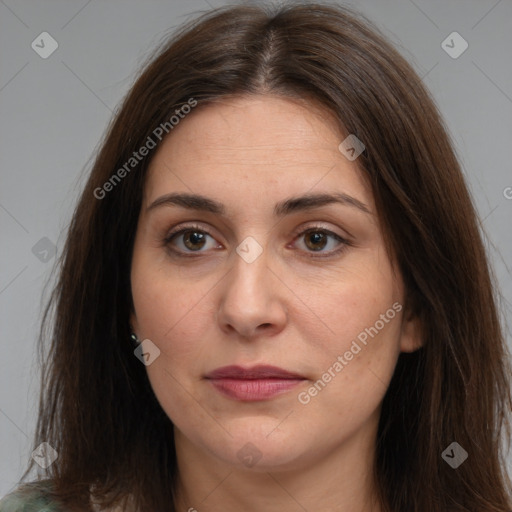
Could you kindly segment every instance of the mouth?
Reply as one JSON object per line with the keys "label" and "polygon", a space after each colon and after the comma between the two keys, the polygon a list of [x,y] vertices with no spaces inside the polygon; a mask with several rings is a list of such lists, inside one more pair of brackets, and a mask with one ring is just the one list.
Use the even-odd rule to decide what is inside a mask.
{"label": "mouth", "polygon": [[206,375],[206,379],[210,382],[217,391],[228,398],[240,401],[261,401],[266,400],[289,391],[307,379],[303,376],[277,367],[265,365],[260,365],[249,368],[245,368],[238,366],[226,366],[215,370]]}

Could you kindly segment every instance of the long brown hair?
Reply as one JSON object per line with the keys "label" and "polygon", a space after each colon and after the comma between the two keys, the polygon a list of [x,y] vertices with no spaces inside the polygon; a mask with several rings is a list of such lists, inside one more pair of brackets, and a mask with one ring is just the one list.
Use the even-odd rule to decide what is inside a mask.
{"label": "long brown hair", "polygon": [[[510,512],[510,482],[505,470],[503,439],[510,438],[509,414],[512,404],[508,355],[497,309],[497,298],[474,206],[440,114],[417,74],[371,22],[349,9],[321,4],[295,4],[274,9],[243,6],[218,8],[194,19],[167,41],[137,79],[110,126],[75,211],[60,262],[60,276],[45,314],[41,337],[49,330],[52,341],[45,347],[41,400],[35,445],[48,441],[60,455],[47,471],[54,484],[54,496],[72,509],[88,510],[90,490],[105,507],[129,498],[142,511],[171,511],[177,470],[171,422],[156,400],[143,365],[134,356],[130,342],[129,317],[132,307],[130,284],[131,255],[148,164],[156,151],[151,151],[119,180],[104,186],[122,168],[172,114],[194,99],[199,106],[220,97],[258,93],[310,99],[332,112],[345,132],[355,134],[367,148],[358,160],[362,172],[371,185],[388,250],[397,261],[407,289],[406,309],[421,318],[424,344],[416,353],[401,354],[382,407],[374,472],[384,510],[391,512]],[[468,452],[468,460],[454,470],[440,455],[454,441]]]}

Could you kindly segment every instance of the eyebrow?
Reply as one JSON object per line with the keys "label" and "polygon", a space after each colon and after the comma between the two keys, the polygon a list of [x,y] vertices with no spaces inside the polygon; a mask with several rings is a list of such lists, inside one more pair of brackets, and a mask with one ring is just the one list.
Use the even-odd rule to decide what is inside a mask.
{"label": "eyebrow", "polygon": [[[332,204],[339,204],[356,208],[367,214],[373,215],[366,205],[357,199],[344,193],[318,193],[316,194],[308,194],[289,198],[276,204],[274,208],[274,216],[280,217],[300,211],[305,211]],[[162,206],[178,206],[188,209],[207,212],[225,216],[227,211],[223,204],[213,199],[202,195],[187,193],[169,193],[158,198],[149,205],[146,210],[148,212]]]}

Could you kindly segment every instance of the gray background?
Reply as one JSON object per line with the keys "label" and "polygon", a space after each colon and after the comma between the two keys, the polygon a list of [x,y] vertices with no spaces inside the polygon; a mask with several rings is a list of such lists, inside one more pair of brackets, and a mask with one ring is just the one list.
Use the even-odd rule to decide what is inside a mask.
{"label": "gray background", "polygon": [[[66,228],[92,155],[116,106],[131,85],[136,71],[165,33],[187,20],[195,12],[225,4],[219,0],[130,1],[68,0],[34,1],[0,0],[0,223],[2,246],[0,257],[0,324],[2,328],[0,368],[0,497],[14,487],[32,450],[30,442],[34,429],[38,387],[35,344],[41,313],[41,296],[55,261],[51,248],[61,251]],[[512,281],[509,266],[512,252],[510,225],[512,214],[512,179],[510,151],[512,136],[512,0],[363,0],[343,3],[357,7],[382,29],[420,74],[435,97],[447,124],[489,238],[490,255],[506,301],[505,316],[511,326]],[[58,50],[43,60],[30,45],[45,30],[58,42]],[[450,57],[440,44],[455,30],[469,43],[468,49],[457,58]],[[453,43],[455,50],[461,48],[458,41]]]}

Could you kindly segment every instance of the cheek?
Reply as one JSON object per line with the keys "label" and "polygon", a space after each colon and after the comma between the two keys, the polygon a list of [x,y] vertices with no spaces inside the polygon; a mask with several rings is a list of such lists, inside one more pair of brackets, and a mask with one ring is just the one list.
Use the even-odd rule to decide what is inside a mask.
{"label": "cheek", "polygon": [[[315,370],[317,380],[306,391],[298,401],[312,413],[325,414],[325,410],[331,411],[334,417],[351,412],[355,418],[368,416],[377,408],[389,385],[399,354],[402,313],[400,286],[394,279],[390,268],[382,260],[371,265],[367,261],[359,268],[352,267],[350,273],[346,272],[336,280],[322,282],[322,286],[312,286],[308,288],[308,305],[318,314],[329,333],[311,352],[310,367]],[[310,339],[314,330],[311,324],[309,333],[304,333],[305,339]]]}
{"label": "cheek", "polygon": [[[401,296],[400,282],[396,281],[386,260],[368,253],[368,258],[360,258],[358,262],[326,278],[321,275],[313,281],[302,280],[296,283],[296,289],[300,291],[300,296],[306,297],[303,314],[296,310],[296,319],[311,317],[311,311],[315,314],[316,322],[309,323],[311,333],[315,325],[328,335],[320,340],[320,348],[330,353],[350,350],[351,342],[359,336],[361,341],[380,338],[388,340],[388,343],[374,343],[372,347],[367,343],[365,354],[386,349],[394,355],[398,346],[400,326],[399,305],[393,308],[394,303],[400,304]],[[362,350],[360,356],[364,355]]]}
{"label": "cheek", "polygon": [[149,285],[144,285],[142,291],[134,301],[138,323],[143,328],[141,335],[152,340],[160,349],[163,357],[169,358],[169,363],[186,358],[190,358],[197,353],[204,340],[205,324],[209,321],[206,317],[205,306],[207,302],[203,288],[186,285],[180,286],[175,280],[153,279]]}
{"label": "cheek", "polygon": [[[138,324],[142,330],[140,334],[164,346],[169,338],[176,338],[176,334],[184,329],[188,330],[197,328],[197,312],[201,310],[206,298],[207,292],[211,286],[208,282],[213,279],[208,277],[202,279],[189,275],[184,276],[179,266],[171,265],[162,249],[150,250],[140,248],[135,251],[132,266],[131,278],[133,299]],[[160,348],[164,350],[165,346]]]}
{"label": "cheek", "polygon": [[[179,279],[155,275],[149,276],[147,272],[145,278],[141,273],[139,279],[134,279],[134,302],[138,324],[141,328],[141,335],[155,343],[160,351],[159,357],[146,368],[151,385],[157,399],[168,416],[175,425],[188,429],[208,424],[209,419],[204,410],[192,397],[196,378],[200,374],[208,342],[206,334],[212,318],[206,314],[205,307],[207,300],[204,287],[183,282]],[[182,424],[184,417],[188,423]]]}
{"label": "cheek", "polygon": [[147,369],[149,379],[157,398],[171,419],[180,408],[189,407],[184,390],[191,390],[195,384],[194,379],[204,371],[204,358],[208,356],[207,351],[212,337],[207,335],[212,332],[211,294],[216,281],[212,275],[195,276],[190,274],[184,275],[176,265],[171,272],[169,262],[159,254],[157,258],[148,251],[134,259],[132,270],[132,291],[137,320],[141,336],[148,338],[159,347],[160,355]]}

